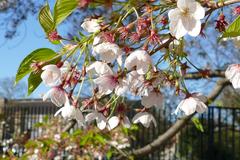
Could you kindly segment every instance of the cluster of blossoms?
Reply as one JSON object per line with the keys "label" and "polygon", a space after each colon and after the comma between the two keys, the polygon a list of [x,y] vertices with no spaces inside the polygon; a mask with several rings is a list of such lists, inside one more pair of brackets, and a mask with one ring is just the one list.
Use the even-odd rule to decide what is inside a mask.
{"label": "cluster of blossoms", "polygon": [[[168,12],[169,22],[170,37],[161,40],[156,30],[150,27],[152,22],[150,17],[138,18],[135,27],[131,24],[121,27],[114,31],[106,30],[102,20],[98,19],[90,18],[85,19],[81,26],[88,33],[94,35],[91,47],[92,56],[95,61],[83,65],[82,70],[78,70],[77,67],[66,61],[60,62],[56,65],[52,64],[42,67],[43,71],[41,75],[43,83],[52,88],[43,96],[43,100],[50,98],[55,105],[61,108],[56,112],[55,116],[61,113],[62,117],[69,119],[76,119],[79,125],[84,126],[95,121],[99,129],[105,129],[112,130],[120,124],[127,128],[131,127],[131,123],[139,123],[148,128],[152,122],[156,126],[156,120],[148,110],[152,107],[161,107],[163,103],[163,95],[160,90],[161,87],[168,86],[176,86],[178,91],[184,91],[177,84],[177,82],[173,80],[163,71],[158,68],[151,56],[150,49],[152,45],[165,43],[173,37],[180,39],[187,34],[194,37],[200,34],[201,30],[201,20],[205,15],[205,10],[199,3],[192,0],[177,0],[177,8],[172,9]],[[185,91],[186,97],[178,106],[175,112],[183,111],[186,115],[190,115],[196,112],[202,113],[207,110],[205,103],[207,98],[199,93],[190,94],[188,91]],[[88,79],[92,86],[93,93],[92,97],[84,100],[80,106],[78,95],[77,97],[73,97],[73,91],[78,83],[84,83],[84,79]],[[128,109],[122,100],[129,95],[141,97],[141,103],[143,107],[136,109],[138,113],[133,117],[131,122],[125,113]],[[142,48],[134,49],[126,47],[127,41],[135,44],[145,37],[148,39],[148,43],[143,45]],[[178,45],[180,45],[178,40],[175,40],[169,44],[169,49],[176,51]],[[182,74],[184,74],[187,68],[186,62],[181,67]],[[101,104],[102,99],[107,96],[111,99],[103,104]],[[167,25],[166,17],[161,20],[162,25]],[[59,38],[60,36],[56,33],[51,35],[51,39],[55,37]],[[77,46],[72,46],[67,48],[73,49]],[[119,40],[116,39],[118,34]]]}
{"label": "cluster of blossoms", "polygon": [[[137,16],[136,21],[126,24],[122,23],[124,18],[119,20],[117,24],[104,24],[104,18],[86,18],[81,26],[88,36],[84,36],[83,40],[75,45],[71,44],[66,45],[62,43],[65,49],[69,51],[65,59],[55,64],[42,65],[42,64],[36,66],[42,70],[41,77],[44,84],[51,88],[47,93],[43,95],[43,100],[50,98],[55,105],[61,108],[56,112],[55,116],[61,113],[62,117],[66,119],[76,119],[79,125],[84,127],[92,122],[96,122],[97,126],[100,130],[106,129],[111,130],[115,128],[119,125],[129,128],[132,123],[139,123],[148,128],[152,123],[156,126],[156,121],[152,114],[149,112],[151,107],[161,107],[164,101],[164,97],[161,90],[165,87],[175,87],[177,94],[185,94],[185,98],[179,104],[174,113],[177,114],[181,111],[186,115],[191,115],[196,112],[201,113],[205,112],[207,109],[206,103],[208,99],[200,93],[190,93],[187,89],[184,83],[184,76],[188,68],[188,60],[183,50],[182,43],[184,36],[188,35],[194,37],[198,36],[202,32],[203,26],[200,21],[205,17],[205,10],[200,3],[194,0],[178,0],[176,8],[168,10],[168,17],[162,16],[153,20],[153,14],[154,8],[147,6],[142,9],[148,13],[152,13],[139,16],[135,8],[131,9]],[[137,114],[130,120],[127,115],[128,108],[124,101],[124,97],[133,96],[141,99],[141,104],[140,108],[135,108]],[[233,84],[234,88],[239,88],[240,84],[239,78],[240,76],[239,65],[230,65],[226,72],[226,76]],[[92,93],[91,97],[86,98],[80,102],[80,94],[84,83],[91,85]],[[227,24],[224,15],[220,15],[216,27],[220,32],[224,31]],[[63,38],[55,31],[48,34],[49,41],[62,41]],[[163,48],[167,50],[157,61],[151,56]],[[167,70],[160,69],[159,65],[163,61],[170,64]],[[81,8],[87,6],[92,1],[81,1]],[[75,62],[74,52],[80,48],[80,54]],[[77,85],[80,89],[76,98],[73,93]],[[78,64],[82,60],[81,57],[84,57],[84,61],[81,65],[81,70]],[[160,26],[164,33],[160,33],[156,26]],[[67,61],[71,58],[71,63]],[[186,61],[182,60],[186,57]],[[238,12],[236,7],[235,12]],[[128,16],[129,12],[124,17]]]}

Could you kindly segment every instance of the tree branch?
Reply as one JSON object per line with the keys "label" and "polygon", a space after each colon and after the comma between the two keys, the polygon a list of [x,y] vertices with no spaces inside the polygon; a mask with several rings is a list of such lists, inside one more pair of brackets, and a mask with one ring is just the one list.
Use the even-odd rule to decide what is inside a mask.
{"label": "tree branch", "polygon": [[221,8],[232,4],[239,3],[240,1],[240,0],[233,0],[221,1],[217,2],[211,1],[207,2],[206,0],[203,0],[202,3],[203,6],[209,8],[213,9],[212,10]]}
{"label": "tree branch", "polygon": [[[191,114],[193,115],[187,116],[179,120],[171,127],[164,133],[152,142],[143,147],[132,151],[132,155],[136,156],[137,157],[148,154],[153,152],[157,149],[162,145],[164,144],[183,128],[194,115],[195,114]],[[212,102],[212,101],[216,99],[226,85],[230,84],[228,80],[224,79],[222,79],[218,81],[215,87],[208,97],[208,101],[204,102],[204,103],[208,104]]]}
{"label": "tree branch", "polygon": [[225,76],[225,71],[221,70],[216,70],[212,71],[210,70],[205,73],[205,74],[201,72],[191,72],[184,75],[184,79],[194,79],[209,78],[221,78],[219,77],[224,78]]}
{"label": "tree branch", "polygon": [[207,12],[206,10],[206,15],[210,14],[212,12],[217,9],[227,6],[232,4],[239,3],[240,1],[240,0],[228,0],[226,1],[212,2],[203,2],[203,6],[209,8],[210,8]]}

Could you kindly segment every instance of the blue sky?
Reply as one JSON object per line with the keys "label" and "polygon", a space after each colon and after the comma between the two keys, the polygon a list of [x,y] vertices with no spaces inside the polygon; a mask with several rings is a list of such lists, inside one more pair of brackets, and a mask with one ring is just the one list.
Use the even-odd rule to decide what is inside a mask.
{"label": "blue sky", "polygon": [[[29,16],[27,20],[20,26],[18,36],[11,40],[6,40],[4,37],[4,31],[3,29],[0,33],[0,52],[1,56],[0,63],[0,78],[9,77],[14,77],[16,73],[19,65],[26,55],[27,55],[34,50],[38,48],[46,47],[54,49],[56,47],[52,45],[51,45],[45,37],[44,33],[41,28],[37,20],[37,15],[33,16]],[[42,93],[46,90],[42,85],[32,96],[37,98]],[[27,78],[22,81],[27,81]]]}

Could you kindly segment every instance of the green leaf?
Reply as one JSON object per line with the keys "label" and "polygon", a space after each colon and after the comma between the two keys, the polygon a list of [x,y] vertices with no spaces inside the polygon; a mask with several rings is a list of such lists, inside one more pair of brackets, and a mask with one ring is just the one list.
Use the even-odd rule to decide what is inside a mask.
{"label": "green leaf", "polygon": [[43,124],[45,123],[39,122],[38,122],[34,124],[34,128],[39,128],[45,125]]}
{"label": "green leaf", "polygon": [[53,144],[55,144],[55,141],[54,140],[50,138],[45,138],[47,139],[43,139],[41,140],[44,145],[44,146],[49,147]]}
{"label": "green leaf", "polygon": [[39,86],[42,81],[41,76],[41,71],[40,73],[36,73],[32,72],[29,77],[28,80],[28,96]]}
{"label": "green leaf", "polygon": [[72,134],[73,137],[76,137],[81,135],[82,134],[82,130],[78,129],[79,130],[75,130]]}
{"label": "green leaf", "polygon": [[62,132],[61,135],[61,139],[64,139],[69,137],[69,133],[67,132]]}
{"label": "green leaf", "polygon": [[108,160],[110,160],[113,154],[112,150],[108,150],[106,155],[107,159]]}
{"label": "green leaf", "polygon": [[46,123],[49,121],[49,116],[47,115],[46,114],[43,118],[43,122]]}
{"label": "green leaf", "polygon": [[203,126],[202,125],[198,118],[194,117],[193,116],[192,121],[197,129],[202,132],[204,132]]}
{"label": "green leaf", "polygon": [[240,16],[238,16],[228,27],[223,34],[220,39],[224,38],[235,37],[240,36]]}
{"label": "green leaf", "polygon": [[57,0],[55,5],[54,8],[54,21],[56,26],[58,25],[64,20],[74,11],[78,4],[78,1],[76,0]]}
{"label": "green leaf", "polygon": [[36,50],[31,53],[26,57],[24,59],[21,63],[19,67],[16,75],[15,84],[17,84],[21,79],[27,75],[32,72],[31,64],[35,62],[46,61],[53,58],[57,56],[58,54],[52,50],[48,48],[41,48]]}
{"label": "green leaf", "polygon": [[28,140],[26,144],[25,143],[25,148],[29,149],[30,148],[37,148],[38,146],[38,141],[34,140]]}
{"label": "green leaf", "polygon": [[48,4],[45,6],[40,10],[38,18],[39,18],[39,21],[46,34],[47,34],[55,29],[55,25],[52,14],[51,13],[49,5]]}
{"label": "green leaf", "polygon": [[82,137],[82,138],[79,144],[81,146],[82,146],[86,145],[90,138],[89,136],[86,136]]}
{"label": "green leaf", "polygon": [[95,140],[102,144],[105,144],[106,142],[105,138],[99,134],[96,134],[94,137]]}

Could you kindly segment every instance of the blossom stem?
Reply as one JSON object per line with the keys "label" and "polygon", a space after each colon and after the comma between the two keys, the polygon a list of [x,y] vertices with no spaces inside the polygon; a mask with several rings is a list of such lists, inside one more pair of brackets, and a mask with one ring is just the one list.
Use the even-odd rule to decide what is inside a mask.
{"label": "blossom stem", "polygon": [[185,58],[187,61],[188,62],[197,70],[200,71],[202,70],[200,69],[196,66],[186,57]]}
{"label": "blossom stem", "polygon": [[118,96],[115,98],[115,96],[113,96],[115,99],[110,103],[113,104],[113,107],[109,116],[108,117],[109,120],[110,116],[111,118],[115,110],[117,105],[117,101],[120,96]]}
{"label": "blossom stem", "polygon": [[80,96],[80,95],[83,85],[85,78],[84,76],[82,80],[82,81],[77,94],[77,100]]}
{"label": "blossom stem", "polygon": [[137,19],[139,19],[139,15],[135,7],[131,8],[133,9],[137,17]]}

